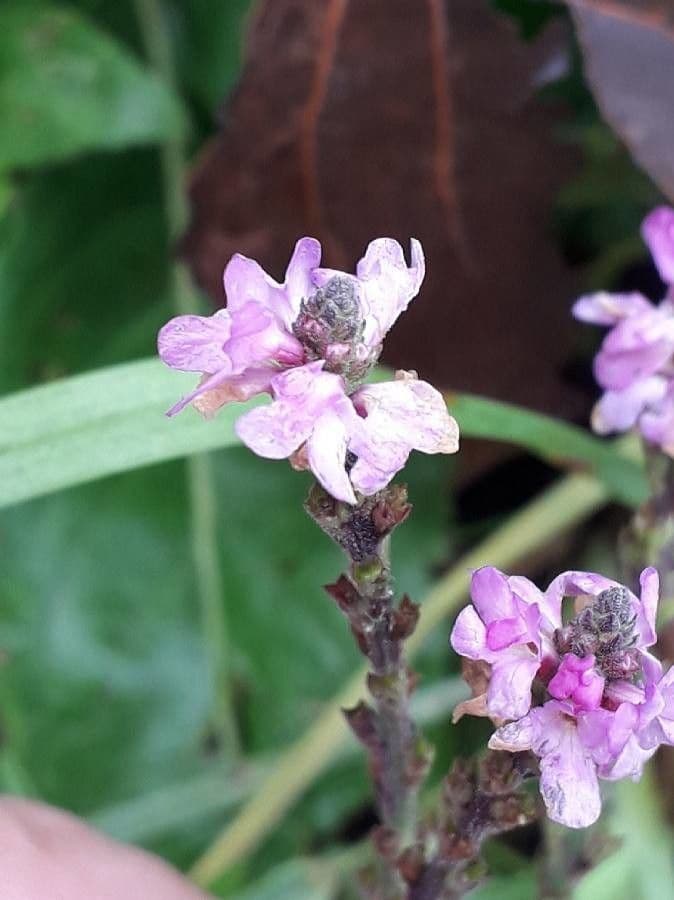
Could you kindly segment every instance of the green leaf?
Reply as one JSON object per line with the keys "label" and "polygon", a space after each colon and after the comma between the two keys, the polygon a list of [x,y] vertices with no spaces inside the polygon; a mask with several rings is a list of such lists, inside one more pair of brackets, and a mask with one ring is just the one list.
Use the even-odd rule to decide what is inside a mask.
{"label": "green leaf", "polygon": [[154,351],[154,334],[171,313],[168,288],[169,242],[163,216],[158,152],[139,148],[115,154],[103,154],[60,165],[43,173],[34,173],[17,185],[11,204],[0,224],[0,391],[7,391],[82,370],[145,356]]}
{"label": "green leaf", "polygon": [[595,438],[586,431],[545,415],[506,403],[468,394],[448,396],[449,409],[458,421],[463,435],[467,437],[478,437],[512,443],[525,448],[553,465],[563,468],[587,470],[605,484],[616,498],[631,506],[637,505],[645,500],[649,492],[643,468],[617,450],[608,441]]}
{"label": "green leaf", "polygon": [[[189,519],[182,466],[176,464],[147,469],[24,504],[2,515],[3,576],[0,580],[0,644],[7,658],[0,672],[0,724],[3,734],[0,789],[21,785],[49,801],[87,815],[109,806],[99,823],[149,844],[182,864],[193,858],[220,824],[225,805],[240,800],[251,766],[219,758],[222,788],[219,792],[208,723],[214,697],[195,595],[188,533]],[[240,447],[214,457],[224,604],[228,614],[232,652],[228,658],[245,752],[265,755],[303,730],[357,661],[357,654],[337,607],[326,599],[320,585],[336,577],[342,566],[341,556],[301,509],[307,480],[284,464],[275,466]],[[429,583],[433,564],[448,544],[442,486],[447,472],[443,460],[419,457],[408,469],[414,496],[428,496],[394,543],[399,587],[419,596]],[[314,803],[310,821],[305,813],[279,832],[278,859],[299,844],[309,851],[316,821],[328,832],[344,809]],[[187,797],[199,805],[197,815],[183,814]],[[133,804],[131,798],[149,795],[147,803]],[[360,803],[365,789],[350,794]]]}
{"label": "green leaf", "polygon": [[233,900],[332,900],[337,894],[342,878],[337,856],[331,860],[299,859],[280,865],[258,880],[246,890],[230,895]]}
{"label": "green leaf", "polygon": [[[0,507],[108,475],[206,450],[231,446],[238,443],[233,426],[243,407],[239,405],[226,406],[214,421],[204,421],[190,409],[169,422],[162,413],[194,384],[194,377],[173,372],[156,360],[145,360],[67,379],[11,395],[0,402]],[[574,427],[516,407],[471,396],[458,396],[451,399],[450,408],[457,417],[464,435],[510,441],[524,447],[558,465],[585,468],[604,481],[616,497],[633,506],[645,497],[645,482],[641,468],[610,445]]]}
{"label": "green leaf", "polygon": [[176,22],[175,33],[178,66],[181,79],[201,102],[212,118],[230,90],[240,69],[243,46],[243,35],[246,16],[251,6],[251,0],[229,0],[215,3],[211,0],[191,0],[187,4],[170,0]]}
{"label": "green leaf", "polygon": [[94,149],[113,149],[134,144],[159,141],[180,133],[184,125],[184,118],[179,102],[155,76],[146,70],[120,45],[73,10],[46,4],[14,1],[0,6],[0,168],[35,166]]}
{"label": "green leaf", "polygon": [[536,872],[532,866],[522,870],[522,871],[499,877],[490,878],[483,884],[470,893],[470,900],[534,900],[538,896]]}
{"label": "green leaf", "polygon": [[39,796],[82,814],[198,772],[204,762],[201,739],[211,704],[211,689],[196,607],[187,601],[194,591],[191,557],[185,541],[186,499],[179,465],[146,471],[21,506],[2,516],[3,576],[0,580],[0,643],[6,658],[1,674],[0,711],[4,745]]}
{"label": "green leaf", "polygon": [[607,819],[610,825],[610,832],[620,840],[620,846],[582,879],[573,894],[574,900],[660,900],[671,895],[674,882],[674,842],[671,829],[664,816],[652,768],[649,768],[640,782],[636,783],[626,780],[616,783],[609,798]]}

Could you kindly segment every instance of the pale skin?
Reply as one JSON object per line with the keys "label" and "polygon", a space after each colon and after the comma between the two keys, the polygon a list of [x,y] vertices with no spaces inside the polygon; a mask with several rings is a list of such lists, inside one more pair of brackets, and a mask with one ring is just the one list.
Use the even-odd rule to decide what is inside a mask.
{"label": "pale skin", "polygon": [[15,797],[3,796],[0,800],[0,896],[5,900],[138,900],[209,900],[209,896],[193,886],[175,870],[158,858],[139,849],[118,843],[91,828],[73,815],[52,807]]}

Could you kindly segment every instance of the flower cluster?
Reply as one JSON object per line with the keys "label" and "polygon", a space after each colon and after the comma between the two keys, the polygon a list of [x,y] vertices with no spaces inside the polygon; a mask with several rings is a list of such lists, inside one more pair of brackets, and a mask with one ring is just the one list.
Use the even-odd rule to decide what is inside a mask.
{"label": "flower cluster", "polygon": [[643,222],[642,235],[650,250],[661,278],[668,287],[666,297],[657,307],[639,293],[611,294],[603,292],[581,297],[573,307],[573,316],[582,321],[611,327],[594,362],[595,378],[605,391],[593,410],[592,425],[596,432],[603,434],[628,430],[636,425],[646,440],[661,447],[668,454],[674,457],[674,209],[661,207],[654,210]]}
{"label": "flower cluster", "polygon": [[191,404],[207,417],[229,401],[244,401],[264,392],[272,395],[272,403],[247,412],[236,423],[237,434],[256,454],[273,459],[290,458],[296,468],[310,468],[327,491],[337,499],[355,505],[356,491],[368,496],[383,488],[404,465],[412,448],[428,453],[452,453],[458,449],[458,428],[438,391],[411,372],[398,372],[394,382],[361,385],[378,358],[387,332],[419,291],[426,270],[421,245],[414,239],[411,244],[411,267],[407,266],[402,249],[394,239],[372,240],[354,275],[320,267],[321,246],[314,238],[299,239],[281,285],[275,281],[254,261],[238,254],[232,257],[223,274],[227,306],[211,316],[183,315],[170,320],[159,332],[158,347],[162,360],[173,368],[202,374],[199,386],[168,411],[171,416]]}
{"label": "flower cluster", "polygon": [[[662,743],[674,745],[674,667],[663,674],[662,664],[647,650],[656,642],[655,624],[659,587],[657,570],[647,567],[640,576],[640,599],[624,587],[600,575],[576,571],[564,572],[543,592],[525,577],[508,577],[491,566],[473,572],[471,584],[472,604],[461,610],[451,634],[451,645],[459,655],[485,663],[489,673],[486,693],[465,705],[470,712],[490,716],[498,726],[489,743],[490,748],[514,752],[532,750],[540,759],[540,788],[550,819],[575,828],[588,826],[598,818],[601,804],[598,779],[640,778],[644,764]],[[562,621],[563,598],[574,598],[574,615],[565,625]]]}

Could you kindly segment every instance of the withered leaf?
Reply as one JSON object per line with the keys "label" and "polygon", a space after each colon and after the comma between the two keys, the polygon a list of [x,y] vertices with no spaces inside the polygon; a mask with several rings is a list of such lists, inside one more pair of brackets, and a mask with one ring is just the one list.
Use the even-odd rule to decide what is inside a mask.
{"label": "withered leaf", "polygon": [[582,48],[586,76],[603,115],[625,143],[634,158],[670,199],[674,201],[674,7],[670,0],[568,0]]}
{"label": "withered leaf", "polygon": [[480,0],[263,0],[251,20],[243,76],[223,114],[222,132],[198,162],[191,185],[193,220],[182,249],[202,285],[222,303],[221,269],[233,251],[252,255],[280,278],[295,239],[312,233],[324,242],[326,265],[351,268],[373,236],[390,235],[407,245],[411,235],[420,238],[427,254],[428,275],[420,296],[387,339],[385,362],[414,370],[442,385],[476,391],[546,409],[569,412],[577,398],[559,374],[575,332],[568,311],[575,292],[550,234],[551,207],[574,162],[552,135],[560,113],[536,97],[537,84],[564,65],[567,34],[548,30],[536,44],[523,44],[512,21]]}

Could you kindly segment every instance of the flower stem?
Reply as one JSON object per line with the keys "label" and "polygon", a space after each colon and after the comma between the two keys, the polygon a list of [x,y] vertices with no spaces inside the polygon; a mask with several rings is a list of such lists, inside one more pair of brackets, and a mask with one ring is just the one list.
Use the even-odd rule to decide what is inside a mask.
{"label": "flower stem", "polygon": [[[341,708],[351,706],[363,696],[363,682],[367,672],[364,666],[357,671],[329,702],[307,731],[283,753],[256,792],[196,862],[190,875],[199,885],[208,886],[235,863],[240,863],[253,852],[316,778],[322,773],[348,738],[348,732],[340,712]],[[564,478],[511,517],[508,521],[458,561],[424,598],[419,625],[407,644],[408,656],[413,656],[425,640],[466,597],[468,585],[468,572],[490,560],[493,565],[504,569],[541,550],[554,538],[578,524],[609,502],[608,492],[600,482],[586,475],[575,474]]]}
{"label": "flower stem", "polygon": [[428,767],[410,712],[409,702],[413,681],[405,660],[404,644],[416,627],[419,609],[406,598],[396,605],[389,557],[390,533],[407,518],[410,511],[405,487],[392,485],[354,506],[336,501],[316,484],[309,496],[305,508],[319,526],[345,551],[350,561],[349,575],[343,575],[327,589],[348,620],[360,650],[370,663],[367,682],[372,704],[361,703],[345,712],[348,723],[367,751],[382,831],[380,844],[392,849],[385,897],[397,897],[402,884],[394,867],[395,856],[414,840],[417,828],[417,794]]}
{"label": "flower stem", "polygon": [[[186,459],[186,471],[191,517],[192,550],[203,638],[206,649],[213,688],[214,702],[211,714],[211,726],[220,747],[227,756],[238,755],[239,739],[233,705],[229,664],[231,656],[228,625],[225,611],[223,581],[217,546],[217,519],[214,499],[216,491],[209,454],[194,454]],[[184,186],[186,167],[185,134],[177,134],[165,141],[160,148],[166,219],[171,243],[178,240],[187,224],[188,210]],[[176,90],[176,79],[170,34],[160,0],[135,0],[136,12],[150,63],[169,89]],[[171,269],[171,289],[175,311],[177,315],[198,311],[202,303],[186,269],[178,260],[174,260]]]}

